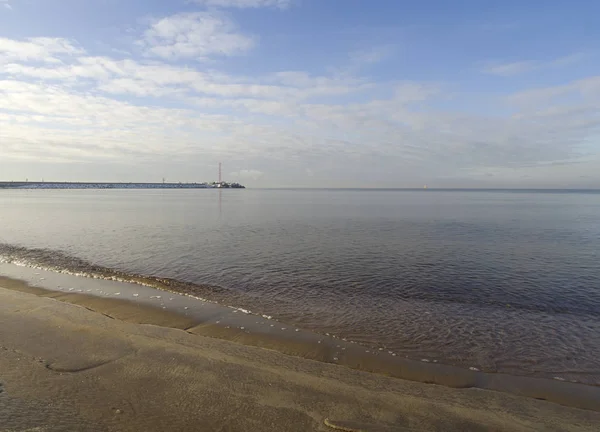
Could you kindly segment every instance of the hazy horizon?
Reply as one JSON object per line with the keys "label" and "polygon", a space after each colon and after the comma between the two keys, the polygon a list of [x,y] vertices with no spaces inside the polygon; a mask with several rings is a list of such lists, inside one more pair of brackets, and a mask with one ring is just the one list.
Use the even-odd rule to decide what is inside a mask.
{"label": "hazy horizon", "polygon": [[111,182],[199,182],[216,180],[218,162],[223,162],[223,179],[250,187],[415,188],[493,188],[600,189],[600,31],[593,20],[600,15],[600,2],[584,0],[569,4],[555,0],[537,4],[510,0],[491,7],[474,0],[450,3],[436,0],[414,3],[380,0],[374,2],[322,0],[201,0],[151,1],[0,0],[0,177],[7,180]]}
{"label": "hazy horizon", "polygon": [[[253,190],[336,190],[342,191],[346,190],[350,191],[354,190],[395,191],[495,191],[600,191],[600,188],[561,188],[543,187],[539,188],[525,187],[475,187],[432,187],[425,185],[420,187],[416,186],[412,187],[329,187],[325,186],[305,187],[300,186],[294,187],[287,186],[252,187]],[[0,180],[0,185],[12,183],[45,184],[115,184],[155,184],[159,185],[164,183],[161,181],[144,181],[132,182],[110,181],[53,181],[45,180],[41,181],[29,180],[25,181],[15,180]],[[193,184],[212,183],[213,181],[172,182],[166,181],[166,184]],[[223,182],[230,182],[224,179]]]}

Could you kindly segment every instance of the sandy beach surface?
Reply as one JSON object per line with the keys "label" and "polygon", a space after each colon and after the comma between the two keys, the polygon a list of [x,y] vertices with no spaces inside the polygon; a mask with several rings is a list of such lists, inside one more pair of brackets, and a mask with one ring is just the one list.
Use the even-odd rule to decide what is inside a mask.
{"label": "sandy beach surface", "polygon": [[[506,393],[473,388],[460,389],[408,381],[287,355],[275,351],[191,333],[182,329],[192,324],[173,315],[162,314],[166,327],[139,323],[143,314],[153,313],[145,309],[136,315],[129,312],[124,321],[88,308],[12,289],[0,288],[0,431],[333,431],[326,423],[348,430],[383,431],[525,431],[540,430],[563,431],[596,431],[600,422],[600,413]],[[9,281],[3,280],[0,286],[7,286]]]}

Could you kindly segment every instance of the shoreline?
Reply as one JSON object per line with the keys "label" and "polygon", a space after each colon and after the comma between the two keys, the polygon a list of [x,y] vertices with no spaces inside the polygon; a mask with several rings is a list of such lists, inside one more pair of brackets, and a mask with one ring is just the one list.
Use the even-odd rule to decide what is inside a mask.
{"label": "shoreline", "polygon": [[[600,387],[546,379],[486,373],[439,364],[426,363],[397,357],[390,352],[381,351],[371,352],[362,346],[330,336],[326,336],[288,327],[271,319],[250,314],[242,309],[231,308],[182,295],[126,283],[83,278],[46,271],[19,268],[23,276],[20,282],[13,274],[10,278],[0,277],[0,286],[10,289],[78,305],[111,318],[134,324],[145,324],[182,330],[192,335],[214,338],[279,352],[286,355],[338,365],[357,370],[400,379],[461,389],[469,388],[498,391],[528,398],[545,400],[567,406],[590,410],[600,411]],[[65,279],[85,288],[66,290],[49,289],[49,285],[61,283],[66,286]],[[7,264],[0,266],[0,274],[6,273]],[[97,294],[98,286],[102,287],[102,295]]]}
{"label": "shoreline", "polygon": [[[582,302],[568,308],[527,307],[523,308],[508,306],[504,301],[492,303],[453,303],[410,300],[399,303],[398,322],[405,320],[402,326],[395,324],[394,310],[386,307],[387,313],[380,313],[381,309],[368,302],[359,306],[370,305],[357,318],[370,317],[360,324],[363,328],[356,332],[352,322],[346,319],[354,312],[343,308],[324,309],[314,302],[300,312],[297,307],[291,308],[276,297],[261,297],[252,295],[252,291],[229,289],[236,286],[236,281],[223,282],[221,278],[208,282],[202,281],[197,282],[167,271],[168,276],[127,270],[119,267],[99,265],[58,250],[44,249],[0,243],[0,275],[5,267],[22,268],[13,276],[39,285],[39,278],[32,277],[32,272],[49,271],[51,275],[57,273],[72,275],[78,280],[74,284],[87,284],[90,279],[116,282],[161,290],[147,296],[164,296],[165,292],[179,296],[235,308],[240,312],[251,311],[263,317],[273,316],[288,328],[295,326],[322,335],[334,334],[340,338],[346,338],[374,352],[380,351],[415,361],[449,365],[462,369],[571,382],[600,387],[596,357],[589,354],[596,352],[598,321],[594,321],[594,312]],[[552,326],[538,326],[540,320],[546,321],[551,316],[557,329],[570,329],[562,333],[569,339],[552,337]],[[449,330],[438,325],[445,320],[458,328],[457,334],[451,334],[452,344],[440,336]],[[576,341],[583,336],[592,349],[584,352]],[[467,324],[460,318],[465,311],[475,322]],[[510,344],[508,353],[500,352],[499,347],[506,343]],[[424,346],[419,343],[422,330],[427,334]],[[521,311],[525,314],[520,327],[512,323],[520,319]],[[474,340],[470,340],[469,329],[478,331]],[[496,316],[494,326],[489,320],[488,311]],[[530,349],[522,338],[528,339],[535,347]],[[586,313],[591,313],[592,323],[587,322]],[[542,346],[537,342],[548,337],[548,341]],[[379,330],[391,324],[386,334]],[[523,355],[528,349],[533,356]],[[576,318],[570,320],[571,312]],[[408,315],[413,319],[401,318]],[[543,351],[546,357],[539,357]],[[401,340],[408,343],[396,343]],[[580,365],[578,359],[584,360]]]}
{"label": "shoreline", "polygon": [[187,333],[179,329],[129,323],[53,299],[1,288],[0,296],[0,416],[3,430],[30,429],[44,431],[96,430],[143,431],[177,430],[182,432],[199,430],[328,431],[326,424],[344,425],[371,432],[442,430],[447,431],[478,430],[517,431],[542,430],[593,431],[600,421],[600,413],[561,406],[544,401],[479,389],[457,389],[406,381],[285,355],[277,352]]}

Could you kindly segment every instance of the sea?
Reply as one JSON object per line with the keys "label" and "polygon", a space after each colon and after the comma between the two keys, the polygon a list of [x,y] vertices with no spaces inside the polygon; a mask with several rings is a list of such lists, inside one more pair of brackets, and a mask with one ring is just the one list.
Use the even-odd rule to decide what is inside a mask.
{"label": "sea", "polygon": [[151,285],[168,279],[170,287],[228,306],[233,306],[310,332],[332,335],[375,350],[386,350],[404,358],[488,372],[564,380],[600,386],[600,191],[524,190],[252,190],[5,190],[0,190],[0,262],[90,277],[136,281]]}

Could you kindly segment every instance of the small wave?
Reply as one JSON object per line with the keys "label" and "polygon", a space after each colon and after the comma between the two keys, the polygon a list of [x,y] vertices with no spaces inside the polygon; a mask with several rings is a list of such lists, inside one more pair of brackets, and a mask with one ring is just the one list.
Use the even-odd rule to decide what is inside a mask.
{"label": "small wave", "polygon": [[[7,244],[0,244],[0,263],[6,263],[35,269],[51,271],[75,276],[135,284],[155,288],[163,291],[182,294],[204,301],[218,303],[220,299],[225,297],[229,290],[219,286],[186,282],[175,279],[131,273],[97,265],[76,257],[71,256],[63,252],[46,249],[33,249]],[[252,313],[251,311],[233,306],[225,305],[246,313]]]}

